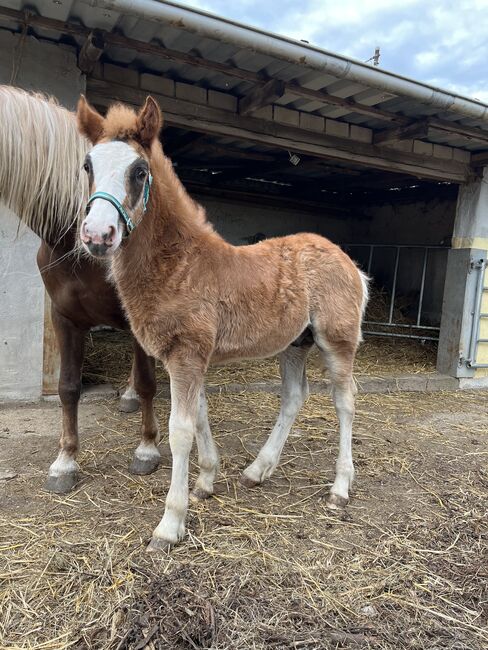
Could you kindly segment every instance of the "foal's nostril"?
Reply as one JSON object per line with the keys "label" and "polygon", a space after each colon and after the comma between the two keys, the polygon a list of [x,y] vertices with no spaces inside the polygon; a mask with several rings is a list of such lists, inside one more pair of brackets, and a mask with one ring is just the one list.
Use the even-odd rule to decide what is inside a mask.
{"label": "foal's nostril", "polygon": [[116,230],[114,226],[110,225],[112,226],[109,226],[108,232],[103,235],[103,241],[108,245],[112,244],[116,234]]}

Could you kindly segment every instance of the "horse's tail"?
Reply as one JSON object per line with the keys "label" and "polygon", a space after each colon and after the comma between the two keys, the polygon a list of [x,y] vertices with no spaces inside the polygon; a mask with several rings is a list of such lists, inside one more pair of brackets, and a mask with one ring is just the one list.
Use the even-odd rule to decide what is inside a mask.
{"label": "horse's tail", "polygon": [[81,173],[84,158],[88,149],[88,143],[78,132],[74,113],[62,107],[54,100],[43,95],[26,92],[10,86],[0,86],[0,199],[26,224],[43,239],[61,238],[79,216],[88,190],[85,175]]}

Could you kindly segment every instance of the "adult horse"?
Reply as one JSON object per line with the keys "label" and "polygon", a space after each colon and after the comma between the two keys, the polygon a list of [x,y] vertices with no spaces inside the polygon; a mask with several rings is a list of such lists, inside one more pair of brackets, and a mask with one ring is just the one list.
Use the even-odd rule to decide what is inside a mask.
{"label": "adult horse", "polygon": [[197,498],[209,497],[218,468],[218,457],[208,424],[203,379],[209,364],[239,359],[261,358],[279,354],[283,386],[281,410],[276,424],[254,462],[246,468],[240,481],[252,487],[270,476],[276,468],[288,434],[307,393],[306,356],[315,342],[329,368],[340,429],[340,450],[328,504],[334,508],[346,505],[354,473],[351,445],[355,387],[352,374],[354,357],[361,337],[361,323],[367,299],[367,279],[341,249],[319,235],[301,234],[267,240],[251,246],[235,247],[224,241],[207,222],[203,209],[190,198],[163,152],[159,138],[163,120],[158,105],[150,96],[138,114],[122,104],[111,107],[105,119],[81,98],[78,107],[78,124],[94,146],[88,154],[84,165],[92,192],[79,235],[89,254],[111,261],[111,273],[135,335],[147,353],[163,361],[171,379],[171,413],[169,421],[169,439],[173,459],[172,476],[163,517],[153,534],[149,549],[167,548],[183,537],[188,503],[188,459],[194,436],[198,446],[200,471],[193,494]]}
{"label": "adult horse", "polygon": [[[67,493],[78,481],[78,467],[76,460],[79,447],[78,426],[78,406],[81,388],[81,374],[86,333],[94,326],[105,325],[126,330],[129,326],[114,287],[106,278],[106,265],[81,255],[77,243],[77,220],[86,195],[86,183],[79,181],[88,143],[78,132],[74,114],[58,105],[54,100],[7,86],[0,86],[0,199],[20,217],[42,240],[37,257],[38,266],[52,305],[52,319],[60,353],[59,394],[62,406],[62,427],[57,458],[49,468],[47,488],[56,493]],[[156,389],[154,363],[134,340],[134,356],[130,386],[121,400],[121,411],[137,410],[139,396],[142,413],[142,441],[135,453],[131,466],[132,473],[147,474],[156,469],[159,457],[153,452],[159,436],[153,410],[153,399]],[[146,452],[147,446],[152,450],[149,458]]]}

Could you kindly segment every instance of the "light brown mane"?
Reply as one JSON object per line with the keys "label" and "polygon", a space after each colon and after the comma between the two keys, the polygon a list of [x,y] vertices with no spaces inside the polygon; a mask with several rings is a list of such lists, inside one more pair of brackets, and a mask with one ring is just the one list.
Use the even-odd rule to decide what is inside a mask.
{"label": "light brown mane", "polygon": [[14,87],[0,86],[0,198],[24,222],[43,239],[47,239],[54,233],[58,236],[67,230],[77,219],[86,199],[87,187],[80,173],[89,144],[79,133],[76,127],[75,115],[58,104],[55,99],[38,93],[29,93]]}

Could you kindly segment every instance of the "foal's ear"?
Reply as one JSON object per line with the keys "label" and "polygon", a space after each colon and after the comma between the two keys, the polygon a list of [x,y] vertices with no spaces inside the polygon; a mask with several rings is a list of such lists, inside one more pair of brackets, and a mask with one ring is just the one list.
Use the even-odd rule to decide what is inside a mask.
{"label": "foal's ear", "polygon": [[81,95],[77,107],[77,120],[79,131],[90,140],[92,144],[96,144],[102,135],[103,130],[104,118],[94,109],[89,105],[84,95]]}
{"label": "foal's ear", "polygon": [[146,149],[150,147],[154,139],[158,137],[163,123],[162,113],[158,104],[151,96],[148,96],[143,107],[139,113],[137,119],[137,138],[142,146]]}

